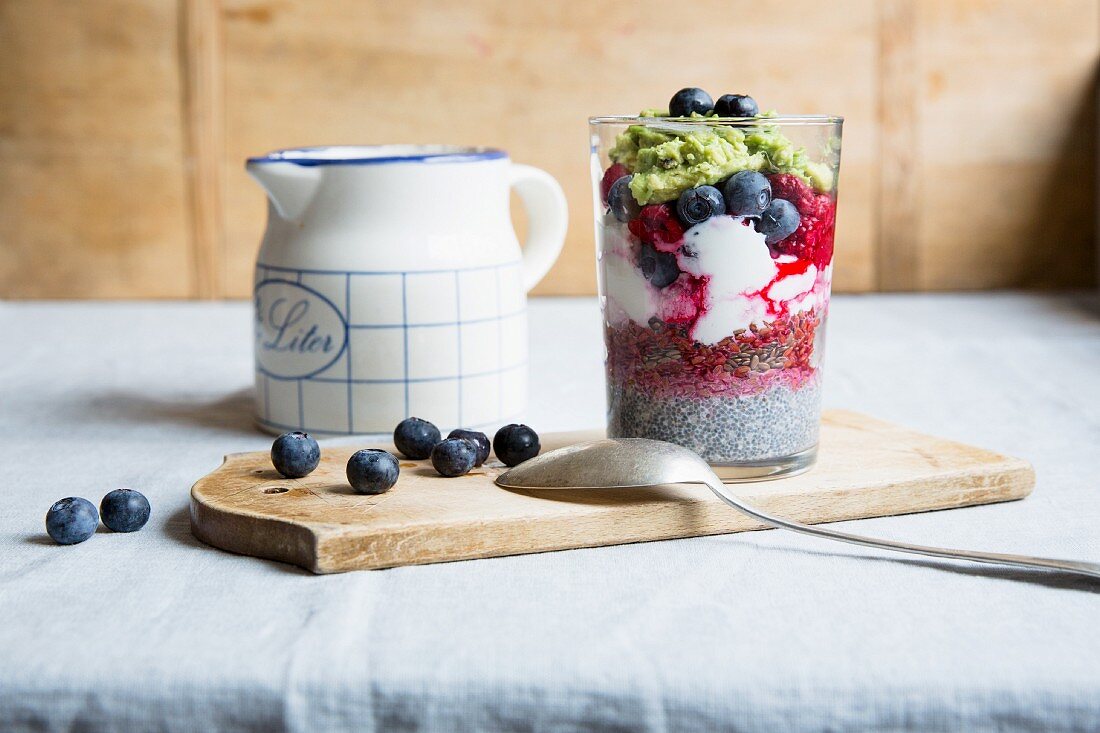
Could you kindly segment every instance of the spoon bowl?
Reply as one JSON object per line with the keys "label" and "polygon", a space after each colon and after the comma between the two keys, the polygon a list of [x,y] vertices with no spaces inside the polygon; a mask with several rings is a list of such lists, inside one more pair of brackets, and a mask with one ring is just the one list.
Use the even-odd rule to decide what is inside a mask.
{"label": "spoon bowl", "polygon": [[521,489],[540,488],[594,489],[647,487],[673,483],[700,483],[700,477],[715,476],[708,464],[693,451],[668,442],[638,438],[591,440],[544,453],[509,469],[495,480],[500,487]]}

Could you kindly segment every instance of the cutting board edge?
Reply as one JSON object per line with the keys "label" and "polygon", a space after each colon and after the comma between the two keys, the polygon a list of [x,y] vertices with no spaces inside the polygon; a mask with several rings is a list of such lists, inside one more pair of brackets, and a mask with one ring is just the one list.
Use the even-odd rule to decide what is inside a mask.
{"label": "cutting board edge", "polygon": [[[220,505],[214,497],[203,494],[205,485],[214,480],[234,463],[245,460],[256,452],[238,452],[225,455],[219,467],[194,483],[190,489],[189,516],[191,532],[196,539],[214,548],[241,555],[289,563],[317,573],[318,535],[314,528],[305,523],[244,510],[239,507],[228,508]],[[274,543],[256,541],[261,537],[271,538],[273,534],[278,541]]]}
{"label": "cutting board edge", "polygon": [[[680,508],[690,511],[694,508],[714,510],[720,518],[707,528],[679,529],[645,535],[634,533],[613,534],[614,527],[600,527],[599,541],[588,544],[571,539],[565,530],[558,542],[546,542],[536,547],[504,544],[499,541],[476,550],[464,551],[457,548],[466,544],[463,533],[480,522],[468,521],[430,524],[434,540],[442,546],[416,556],[392,553],[376,554],[368,560],[364,551],[351,557],[345,545],[368,539],[375,546],[382,540],[397,547],[429,528],[427,524],[363,534],[355,538],[356,531],[331,525],[317,532],[317,557],[310,570],[322,574],[360,570],[373,570],[404,566],[539,553],[738,533],[772,528],[735,512],[707,493],[698,499],[679,499]],[[785,509],[784,500],[806,498],[795,494],[770,496],[760,507],[809,524],[819,524],[948,510],[1022,500],[1032,491],[1035,480],[1034,470],[1028,462],[1004,455],[1006,465],[1002,471],[985,475],[980,483],[958,489],[964,494],[947,495],[954,480],[949,474],[937,480],[937,491],[926,501],[917,501],[888,513],[841,509],[834,514],[815,519],[805,515],[806,510]],[[880,498],[887,502],[890,494],[914,495],[912,489],[930,484],[926,478],[895,482],[879,489]],[[511,524],[522,525],[528,520],[538,522],[542,531],[553,534],[564,523],[573,524],[566,514],[515,519]],[[975,479],[973,474],[957,472],[956,478]],[[631,515],[645,513],[645,508],[630,507]],[[814,500],[824,500],[827,496],[819,495]],[[629,527],[632,522],[618,522]],[[455,532],[453,541],[448,535]]]}
{"label": "cutting board edge", "polygon": [[[317,544],[318,536],[311,528],[297,523],[266,517],[227,512],[215,507],[209,506],[192,496],[190,507],[190,523],[192,535],[206,545],[235,554],[289,563],[316,573]],[[268,538],[275,537],[278,541],[260,543],[252,540],[262,534]]]}

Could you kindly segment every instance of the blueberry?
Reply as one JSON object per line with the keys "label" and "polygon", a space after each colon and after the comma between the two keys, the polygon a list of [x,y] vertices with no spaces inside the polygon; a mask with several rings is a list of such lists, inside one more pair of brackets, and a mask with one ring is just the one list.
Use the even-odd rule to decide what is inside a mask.
{"label": "blueberry", "polygon": [[50,537],[60,544],[66,545],[79,543],[88,539],[95,533],[99,519],[96,509],[88,500],[77,497],[68,497],[55,502],[50,508],[46,516],[46,530]]}
{"label": "blueberry", "polygon": [[433,467],[444,477],[456,477],[468,473],[475,465],[479,451],[477,443],[465,438],[448,438],[434,445],[431,451],[431,459]]}
{"label": "blueberry", "polygon": [[715,102],[714,111],[718,116],[735,118],[754,117],[759,114],[759,108],[755,100],[751,96],[735,94],[727,94],[722,96]]}
{"label": "blueberry", "polygon": [[308,475],[319,466],[320,456],[320,449],[315,439],[303,432],[291,432],[282,435],[274,441],[271,450],[271,460],[276,470],[286,478],[300,478]]}
{"label": "blueberry", "polygon": [[764,234],[766,243],[770,245],[775,244],[785,239],[797,230],[800,224],[800,215],[796,207],[791,203],[783,199],[775,199],[761,215],[757,225],[757,231]]}
{"label": "blueberry", "polygon": [[367,449],[358,451],[352,455],[347,464],[346,475],[350,485],[358,494],[381,494],[388,490],[397,482],[400,471],[398,461],[392,454],[383,450]]}
{"label": "blueberry", "polygon": [[679,278],[680,272],[675,255],[658,251],[651,245],[643,242],[638,255],[637,264],[643,275],[651,284],[658,288],[665,288]]}
{"label": "blueberry", "polygon": [[105,495],[100,504],[100,512],[103,522],[107,527],[116,532],[132,532],[141,529],[147,522],[151,513],[151,507],[147,498],[139,492],[128,488],[121,488],[112,491]]}
{"label": "blueberry", "polygon": [[728,213],[735,216],[758,216],[766,210],[771,200],[771,187],[767,178],[758,172],[746,170],[734,174],[723,185],[723,191],[726,202],[726,208]]}
{"label": "blueberry", "polygon": [[641,208],[634,197],[629,185],[632,179],[632,175],[626,175],[616,180],[609,189],[608,204],[615,218],[621,222],[628,222],[639,215]]}
{"label": "blueberry", "polygon": [[475,443],[477,450],[477,455],[475,466],[481,466],[488,457],[491,449],[491,444],[486,434],[482,432],[464,429],[455,429],[448,434],[447,438],[463,438],[471,441]]}
{"label": "blueberry", "polygon": [[499,429],[493,438],[493,448],[496,455],[505,465],[512,467],[537,455],[541,448],[537,433],[528,426],[520,424],[509,424]]}
{"label": "blueberry", "polygon": [[669,113],[671,117],[690,117],[693,112],[703,115],[713,110],[714,104],[711,96],[701,89],[697,88],[684,88],[677,92],[671,99],[669,105]]}
{"label": "blueberry", "polygon": [[425,459],[429,457],[435,444],[441,440],[441,434],[438,428],[430,422],[416,417],[409,417],[402,421],[395,429],[393,438],[396,447],[401,453],[409,458],[417,460]]}
{"label": "blueberry", "polygon": [[726,206],[723,195],[716,187],[705,185],[682,192],[677,202],[677,212],[681,221],[685,226],[689,227],[702,222],[714,216],[725,214]]}

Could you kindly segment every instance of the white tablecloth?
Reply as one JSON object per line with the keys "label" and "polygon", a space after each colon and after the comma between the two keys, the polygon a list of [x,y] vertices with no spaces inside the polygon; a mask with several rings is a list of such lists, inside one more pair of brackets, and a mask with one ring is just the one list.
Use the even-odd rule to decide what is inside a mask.
{"label": "white tablecloth", "polygon": [[[317,577],[290,566],[223,553],[198,543],[188,531],[188,488],[227,452],[265,449],[271,440],[250,427],[250,324],[247,304],[0,304],[0,476],[0,730],[699,731],[1100,730],[1100,583],[1066,576],[947,563],[838,545],[774,531]],[[1100,306],[1086,296],[955,295],[836,297],[829,329],[826,402],[1029,459],[1038,468],[1038,486],[1030,499],[1010,504],[848,523],[848,529],[934,544],[1100,560]],[[598,427],[603,420],[602,345],[595,299],[547,299],[532,303],[531,424],[544,431]],[[82,545],[60,548],[44,537],[43,516],[53,499],[79,494],[94,501],[119,485],[142,489],[155,507],[150,525],[134,536],[101,533]]]}

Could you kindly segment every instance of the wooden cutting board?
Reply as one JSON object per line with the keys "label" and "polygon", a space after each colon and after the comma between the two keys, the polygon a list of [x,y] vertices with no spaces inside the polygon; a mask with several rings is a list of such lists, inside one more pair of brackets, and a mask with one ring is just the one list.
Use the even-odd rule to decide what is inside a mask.
{"label": "wooden cutting board", "polygon": [[[230,454],[216,471],[199,480],[191,490],[191,531],[201,541],[224,550],[297,564],[318,574],[755,530],[764,527],[723,504],[703,485],[679,485],[645,489],[519,491],[499,489],[492,481],[505,468],[493,459],[465,477],[446,479],[437,475],[427,461],[402,460],[400,482],[382,496],[353,494],[345,478],[346,461],[361,447],[393,448],[392,444],[323,446],[320,468],[304,479],[285,479],[274,471],[267,452]],[[1013,500],[1026,496],[1034,488],[1034,470],[1023,460],[923,434],[850,412],[830,411],[824,416],[818,464],[810,472],[788,478],[736,486],[742,496],[770,512],[809,523],[892,515]],[[591,432],[543,435],[544,451],[601,435]]]}

